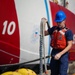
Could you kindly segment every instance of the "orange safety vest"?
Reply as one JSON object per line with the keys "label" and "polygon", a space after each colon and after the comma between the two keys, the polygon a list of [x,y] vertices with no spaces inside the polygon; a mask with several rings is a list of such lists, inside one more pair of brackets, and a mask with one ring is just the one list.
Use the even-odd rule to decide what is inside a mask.
{"label": "orange safety vest", "polygon": [[52,34],[51,37],[51,44],[52,48],[56,49],[60,49],[60,50],[64,49],[67,45],[65,34],[65,32],[68,30],[65,28],[61,30],[59,30],[59,31],[55,29]]}

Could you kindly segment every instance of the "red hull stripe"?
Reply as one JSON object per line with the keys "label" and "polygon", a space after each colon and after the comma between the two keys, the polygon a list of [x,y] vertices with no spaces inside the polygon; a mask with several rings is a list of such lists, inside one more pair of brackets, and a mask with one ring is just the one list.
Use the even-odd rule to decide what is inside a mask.
{"label": "red hull stripe", "polygon": [[20,54],[20,42],[19,27],[18,23],[17,14],[16,12],[14,0],[8,0],[10,1],[6,0],[0,0],[0,11],[1,9],[0,14],[0,65],[3,64],[7,64],[18,63],[19,62],[19,58],[18,58]]}

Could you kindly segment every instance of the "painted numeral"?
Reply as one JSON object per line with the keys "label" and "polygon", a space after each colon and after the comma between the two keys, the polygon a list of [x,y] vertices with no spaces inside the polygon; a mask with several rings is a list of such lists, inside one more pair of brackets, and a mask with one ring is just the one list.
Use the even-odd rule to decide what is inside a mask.
{"label": "painted numeral", "polygon": [[16,25],[14,21],[11,21],[8,25],[8,21],[4,21],[3,25],[3,29],[2,33],[3,35],[7,32],[8,35],[12,35],[14,32],[16,28]]}

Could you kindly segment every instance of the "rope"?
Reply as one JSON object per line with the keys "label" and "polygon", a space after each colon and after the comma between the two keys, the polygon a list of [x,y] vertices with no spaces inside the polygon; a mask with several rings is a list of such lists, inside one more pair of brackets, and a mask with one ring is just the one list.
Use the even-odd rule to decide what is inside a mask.
{"label": "rope", "polygon": [[46,24],[44,19],[43,21],[43,45],[44,57],[44,62],[45,70],[45,74],[48,75],[47,68],[46,60],[45,55],[45,45],[44,38],[45,32],[44,34],[45,30],[45,26]]}
{"label": "rope", "polygon": [[[44,62],[45,70],[45,74],[47,75],[47,66],[46,62],[45,58],[46,60],[45,55],[45,45],[44,40],[44,36],[45,32],[44,34],[45,28],[45,24],[46,24],[44,19],[42,19],[40,25],[40,75],[42,75],[43,70],[42,72],[43,69],[42,64],[42,56],[44,56]],[[43,55],[43,53],[44,53],[44,54]]]}
{"label": "rope", "polygon": [[41,19],[40,28],[40,48],[39,52],[40,56],[40,75],[42,75],[43,71],[43,65],[42,60],[43,52],[42,54],[43,50],[43,21]]}
{"label": "rope", "polygon": [[[0,65],[0,67],[3,66],[9,66],[16,65],[20,65],[23,64],[21,65],[26,64],[33,62],[39,61],[41,59],[39,58],[37,59],[26,62],[20,63],[10,64]],[[46,56],[45,58],[50,58],[52,56]],[[44,58],[43,56],[42,59],[44,59]]]}

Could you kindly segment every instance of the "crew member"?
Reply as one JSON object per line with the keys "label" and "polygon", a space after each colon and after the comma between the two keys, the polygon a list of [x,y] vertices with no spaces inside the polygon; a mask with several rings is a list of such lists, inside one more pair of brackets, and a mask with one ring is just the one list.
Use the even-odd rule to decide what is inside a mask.
{"label": "crew member", "polygon": [[[45,31],[45,36],[50,35],[51,37],[51,41],[50,45],[52,48],[51,56],[52,56],[50,64],[51,74],[52,75],[67,75],[68,63],[68,59],[69,51],[72,46],[73,39],[73,35],[72,31],[68,28],[66,26],[66,14],[61,10],[57,12],[55,17],[55,21],[57,24],[57,26],[54,26],[51,28],[48,26],[48,30]],[[48,24],[48,22],[46,18],[41,18],[44,19],[47,24]]]}

